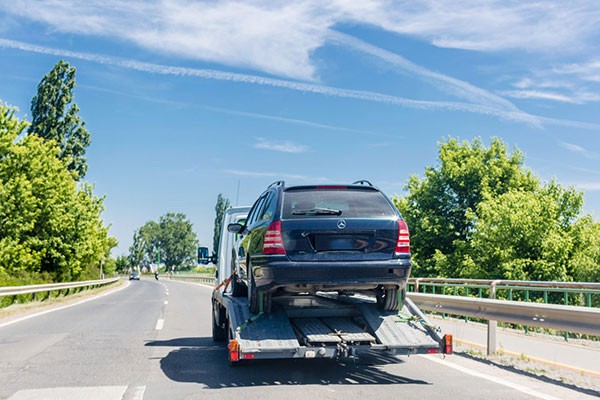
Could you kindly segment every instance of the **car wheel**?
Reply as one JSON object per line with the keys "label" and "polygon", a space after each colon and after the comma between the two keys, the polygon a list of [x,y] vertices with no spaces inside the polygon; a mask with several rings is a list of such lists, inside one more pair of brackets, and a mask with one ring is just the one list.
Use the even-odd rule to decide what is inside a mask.
{"label": "car wheel", "polygon": [[249,282],[251,286],[247,289],[248,291],[249,303],[250,312],[254,314],[260,312],[260,302],[262,301],[262,313],[268,313],[271,311],[272,299],[272,292],[259,292],[256,286],[253,275],[252,270],[250,264],[248,269],[250,276]]}
{"label": "car wheel", "polygon": [[247,287],[243,283],[238,280],[239,279],[237,275],[233,275],[231,283],[232,287],[232,295],[235,297],[242,297],[247,295]]}
{"label": "car wheel", "polygon": [[377,304],[380,309],[387,311],[398,311],[398,289],[396,288],[389,289],[383,288],[379,288],[376,294]]}
{"label": "car wheel", "polygon": [[249,285],[248,290],[248,296],[249,306],[250,312],[254,314],[259,312],[258,298],[259,298],[252,271],[250,266],[248,266],[248,269],[250,277],[248,281]]}

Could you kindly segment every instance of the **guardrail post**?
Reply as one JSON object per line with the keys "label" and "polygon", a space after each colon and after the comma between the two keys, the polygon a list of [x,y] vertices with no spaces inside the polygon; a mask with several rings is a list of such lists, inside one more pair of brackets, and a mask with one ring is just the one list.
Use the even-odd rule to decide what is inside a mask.
{"label": "guardrail post", "polygon": [[419,293],[419,287],[421,278],[417,278],[415,281],[415,287],[414,292]]}
{"label": "guardrail post", "polygon": [[[497,342],[496,338],[497,328],[497,320],[488,320],[487,335],[487,356],[492,355],[496,353],[497,349]],[[493,281],[490,285],[490,296],[489,294],[490,299],[495,299],[496,284],[500,281]]]}

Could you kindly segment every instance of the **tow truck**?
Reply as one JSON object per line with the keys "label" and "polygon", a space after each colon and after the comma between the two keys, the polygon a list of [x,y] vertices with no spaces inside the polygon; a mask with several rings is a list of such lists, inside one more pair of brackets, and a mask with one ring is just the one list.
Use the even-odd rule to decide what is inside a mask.
{"label": "tow truck", "polygon": [[[389,354],[410,356],[416,354],[451,354],[453,346],[451,334],[441,335],[439,329],[428,321],[426,317],[407,296],[398,311],[383,311],[378,308],[375,299],[362,295],[343,295],[326,292],[273,297],[271,312],[250,314],[247,297],[234,297],[231,288],[235,268],[232,255],[236,245],[235,234],[222,229],[219,253],[213,260],[217,266],[217,282],[212,294],[212,336],[215,341],[227,342],[229,361],[234,365],[244,360],[299,358],[338,358],[357,357],[363,352],[385,352]],[[226,210],[223,221],[224,227],[244,219],[250,207],[236,207]]]}

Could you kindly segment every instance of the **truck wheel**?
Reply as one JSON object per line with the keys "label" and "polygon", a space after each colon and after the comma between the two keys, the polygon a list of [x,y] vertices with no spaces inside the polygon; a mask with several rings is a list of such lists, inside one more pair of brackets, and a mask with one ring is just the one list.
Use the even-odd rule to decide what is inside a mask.
{"label": "truck wheel", "polygon": [[396,288],[389,289],[383,288],[378,288],[376,296],[377,300],[377,304],[380,309],[387,311],[398,311],[398,289]]}
{"label": "truck wheel", "polygon": [[219,342],[225,341],[227,336],[227,333],[225,329],[217,324],[215,315],[215,311],[213,308],[212,317],[212,337],[214,341]]}

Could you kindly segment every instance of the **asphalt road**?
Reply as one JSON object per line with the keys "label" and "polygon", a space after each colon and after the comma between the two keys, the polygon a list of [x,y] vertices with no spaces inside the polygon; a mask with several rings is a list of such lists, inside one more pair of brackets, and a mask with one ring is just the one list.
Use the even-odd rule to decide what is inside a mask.
{"label": "asphalt road", "polygon": [[78,305],[58,310],[5,326],[0,326],[0,398],[13,400],[34,399],[129,399],[304,399],[436,399],[560,399],[593,398],[589,392],[489,365],[461,356],[396,357],[367,355],[359,359],[340,362],[328,360],[286,360],[254,362],[236,367],[229,366],[224,345],[214,343],[211,338],[210,301],[211,288],[183,282],[144,280],[134,282],[118,291]]}

